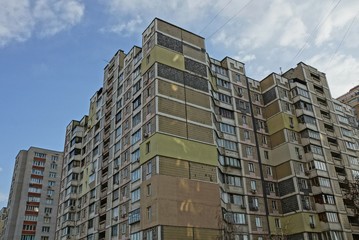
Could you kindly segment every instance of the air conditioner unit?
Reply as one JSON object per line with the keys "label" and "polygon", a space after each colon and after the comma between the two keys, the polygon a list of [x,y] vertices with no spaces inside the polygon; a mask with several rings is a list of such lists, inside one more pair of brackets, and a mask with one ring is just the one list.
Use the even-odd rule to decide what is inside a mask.
{"label": "air conditioner unit", "polygon": [[115,185],[119,185],[119,181],[117,179],[114,183]]}
{"label": "air conditioner unit", "polygon": [[118,216],[114,217],[113,218],[114,221],[118,221]]}
{"label": "air conditioner unit", "polygon": [[294,124],[292,123],[290,123],[290,128],[294,128]]}
{"label": "air conditioner unit", "polygon": [[240,207],[243,209],[246,209],[246,207],[243,203]]}
{"label": "air conditioner unit", "polygon": [[123,213],[121,216],[121,218],[125,218],[126,217],[126,213]]}
{"label": "air conditioner unit", "polygon": [[313,228],[315,228],[315,224],[314,223],[310,223],[310,227]]}
{"label": "air conditioner unit", "polygon": [[305,175],[310,175],[310,171],[309,170],[305,170]]}
{"label": "air conditioner unit", "polygon": [[146,132],[143,134],[144,138],[148,138],[149,134]]}
{"label": "air conditioner unit", "polygon": [[255,194],[256,193],[256,189],[251,189],[251,193]]}
{"label": "air conditioner unit", "polygon": [[119,169],[119,165],[115,165],[114,169],[117,170]]}
{"label": "air conditioner unit", "polygon": [[78,208],[81,208],[81,205],[79,203]]}
{"label": "air conditioner unit", "polygon": [[302,159],[302,155],[298,155],[298,158],[301,159]]}
{"label": "air conditioner unit", "polygon": [[71,205],[70,210],[74,210],[74,207],[72,206]]}

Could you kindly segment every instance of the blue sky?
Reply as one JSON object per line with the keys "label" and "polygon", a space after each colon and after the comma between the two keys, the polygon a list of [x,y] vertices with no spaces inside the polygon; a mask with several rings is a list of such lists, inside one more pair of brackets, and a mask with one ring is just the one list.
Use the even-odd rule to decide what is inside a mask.
{"label": "blue sky", "polygon": [[246,63],[247,76],[260,80],[271,72],[279,72],[280,67],[284,71],[301,61],[312,65],[327,74],[333,97],[337,97],[358,84],[359,77],[359,1],[355,0],[310,0],[306,1],[286,0],[263,1],[259,0],[174,0],[170,1],[158,0],[109,0],[105,1],[63,0],[0,0],[0,80],[2,92],[0,96],[0,106],[2,110],[0,126],[0,153],[0,207],[6,206],[15,157],[19,150],[34,146],[58,150],[63,150],[65,127],[73,119],[79,119],[88,112],[90,98],[102,84],[103,70],[106,63],[119,48],[126,52],[134,45],[141,45],[141,33],[154,17],[158,17],[205,37],[207,50],[211,56],[220,59],[227,55]]}

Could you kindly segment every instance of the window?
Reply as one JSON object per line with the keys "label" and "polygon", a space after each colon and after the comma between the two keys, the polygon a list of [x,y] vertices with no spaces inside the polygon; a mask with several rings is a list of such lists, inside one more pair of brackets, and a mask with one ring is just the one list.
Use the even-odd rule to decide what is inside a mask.
{"label": "window", "polygon": [[134,182],[140,179],[141,175],[141,172],[139,167],[138,169],[137,169],[132,172],[131,173],[131,178],[132,182]]}
{"label": "window", "polygon": [[245,125],[247,124],[247,119],[246,115],[242,115],[242,124]]}
{"label": "window", "polygon": [[347,129],[343,128],[341,128],[343,136],[345,136],[351,138],[353,136],[353,132]]}
{"label": "window", "polygon": [[130,235],[130,240],[142,240],[142,237],[141,232],[136,232],[138,233],[134,233]]}
{"label": "window", "polygon": [[243,196],[235,194],[228,193],[229,198],[229,202],[236,205],[243,205],[244,201],[243,203]]}
{"label": "window", "polygon": [[147,142],[146,145],[146,153],[147,155],[150,151],[150,142]]}
{"label": "window", "polygon": [[114,146],[114,151],[115,153],[119,151],[120,149],[121,151],[121,146],[122,142],[120,139]]}
{"label": "window", "polygon": [[119,207],[118,206],[112,209],[112,216],[113,218],[117,218],[119,215]]}
{"label": "window", "polygon": [[269,159],[269,155],[268,151],[265,150],[264,153],[264,158],[268,160]]}
{"label": "window", "polygon": [[141,94],[140,96],[136,98],[133,102],[133,110],[134,110],[141,105]]}
{"label": "window", "polygon": [[149,175],[152,173],[152,163],[150,160],[147,164],[146,169],[146,174]]}
{"label": "window", "polygon": [[223,117],[225,118],[234,119],[234,113],[233,111],[222,108],[219,108],[219,114]]}
{"label": "window", "polygon": [[50,168],[53,169],[57,169],[57,164],[55,163],[51,163]]}
{"label": "window", "polygon": [[117,138],[121,136],[122,134],[122,126],[120,126],[116,129],[115,133],[115,137]]}
{"label": "window", "polygon": [[237,143],[229,140],[223,139],[218,138],[217,140],[217,144],[221,147],[222,147],[228,150],[237,151]]}
{"label": "window", "polygon": [[115,123],[119,123],[117,122],[121,121],[122,117],[122,111],[120,111],[116,114],[115,119]]}
{"label": "window", "polygon": [[34,159],[33,165],[36,166],[45,166],[45,162],[41,161],[35,161]]}
{"label": "window", "polygon": [[272,200],[272,208],[273,210],[277,210],[277,202],[274,200]]}
{"label": "window", "polygon": [[137,209],[129,213],[129,224],[132,224],[140,221],[140,208]]}
{"label": "window", "polygon": [[42,228],[42,232],[46,232],[46,233],[50,232],[50,227],[44,226]]}
{"label": "window", "polygon": [[218,94],[218,100],[222,102],[227,104],[231,104],[232,103],[231,101],[231,97],[225,94],[219,93]]}
{"label": "window", "polygon": [[148,207],[147,208],[147,220],[150,221],[151,221],[152,213],[152,207],[150,206]]}
{"label": "window", "polygon": [[224,156],[219,154],[218,157],[218,159],[221,165],[224,166],[229,166],[233,167],[240,168],[241,166],[240,160],[236,158]]}
{"label": "window", "polygon": [[268,188],[269,192],[270,192],[274,193],[275,191],[275,187],[274,183],[269,182],[268,184]]}
{"label": "window", "polygon": [[281,228],[281,224],[280,219],[276,218],[275,219],[275,224],[276,228]]}
{"label": "window", "polygon": [[252,147],[251,146],[247,146],[245,147],[246,155],[247,156],[252,156],[253,154]]}
{"label": "window", "polygon": [[255,180],[251,180],[250,183],[251,190],[256,190],[256,181]]}
{"label": "window", "polygon": [[257,227],[262,227],[262,225],[261,218],[259,217],[255,217],[256,228]]}
{"label": "window", "polygon": [[244,214],[240,213],[233,213],[233,220],[235,221],[232,221],[236,224],[244,224],[246,223],[245,216]]}
{"label": "window", "polygon": [[355,157],[348,155],[348,159],[351,165],[359,165],[359,159],[356,157]]}
{"label": "window", "polygon": [[42,184],[43,180],[44,179],[36,178],[30,178],[30,183],[41,184]]}
{"label": "window", "polygon": [[230,175],[224,174],[220,172],[219,177],[220,175],[220,179],[222,183],[230,185],[235,186],[241,187],[242,186],[241,181],[241,177],[237,176]]}
{"label": "window", "polygon": [[44,210],[45,214],[51,214],[52,210],[52,208],[46,208],[46,206]]}
{"label": "window", "polygon": [[141,112],[137,113],[133,118],[132,123],[133,127],[137,126],[141,121]]}
{"label": "window", "polygon": [[123,104],[122,103],[122,98],[120,99],[116,102],[116,110],[120,110],[118,109],[122,108]]}
{"label": "window", "polygon": [[229,89],[230,87],[230,82],[227,81],[219,78],[217,78],[217,85],[222,87],[225,88]]}
{"label": "window", "polygon": [[111,227],[111,236],[114,237],[118,236],[118,225],[115,225]]}
{"label": "window", "polygon": [[248,163],[248,168],[249,172],[254,172],[255,168],[254,170],[254,164],[252,163]]}
{"label": "window", "polygon": [[340,115],[337,115],[338,117],[339,122],[345,124],[349,124],[349,122],[348,118],[344,117]]}
{"label": "window", "polygon": [[298,117],[298,122],[300,123],[307,124],[316,125],[316,121],[314,117],[309,116],[305,115],[302,115]]}
{"label": "window", "polygon": [[235,133],[235,127],[231,125],[223,123],[220,123],[220,130],[225,133],[232,134],[234,135]]}
{"label": "window", "polygon": [[133,203],[139,200],[140,200],[140,188],[137,188],[137,189],[131,192],[131,202]]}
{"label": "window", "polygon": [[249,131],[245,130],[244,131],[244,138],[245,140],[249,140],[250,138],[250,136]]}
{"label": "window", "polygon": [[34,153],[35,157],[42,158],[46,158],[46,154],[37,152]]}
{"label": "window", "polygon": [[49,175],[50,178],[56,178],[56,172],[50,172]]}
{"label": "window", "polygon": [[149,184],[146,186],[147,192],[147,196],[150,196],[152,193],[152,188],[151,184]]}
{"label": "window", "polygon": [[326,213],[327,217],[327,221],[330,222],[339,222],[337,213],[332,212],[328,212]]}
{"label": "window", "polygon": [[47,190],[47,195],[49,196],[53,196],[54,192],[54,190]]}
{"label": "window", "polygon": [[226,69],[220,66],[212,64],[211,66],[211,70],[214,72],[224,76],[228,76],[228,73]]}
{"label": "window", "polygon": [[140,160],[140,150],[139,148],[137,149],[133,152],[131,154],[131,162],[133,162],[133,163]]}
{"label": "window", "polygon": [[347,141],[345,141],[346,147],[349,149],[353,150],[357,150],[357,145],[355,143]]}
{"label": "window", "polygon": [[328,189],[331,185],[330,184],[330,180],[326,178],[320,177],[316,178],[318,179],[313,179],[313,181],[318,181],[314,184],[321,186],[322,187],[328,187]]}
{"label": "window", "polygon": [[311,169],[313,168],[324,171],[327,171],[326,164],[323,162],[315,160],[316,161],[311,162],[309,168]]}
{"label": "window", "polygon": [[141,140],[141,129],[139,129],[139,130],[135,132],[132,136],[132,144],[134,144]]}
{"label": "window", "polygon": [[320,146],[312,145],[308,145],[304,147],[304,150],[307,154],[307,152],[312,152],[313,154],[322,155],[323,155],[323,151],[321,147]]}

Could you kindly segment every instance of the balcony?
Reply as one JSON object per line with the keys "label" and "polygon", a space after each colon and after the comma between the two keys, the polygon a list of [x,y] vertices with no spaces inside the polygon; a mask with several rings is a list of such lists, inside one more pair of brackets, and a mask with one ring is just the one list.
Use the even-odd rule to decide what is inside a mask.
{"label": "balcony", "polygon": [[322,204],[315,203],[317,204],[315,204],[316,208],[316,211],[319,212],[327,212],[325,211],[333,212],[337,212],[337,210],[336,205]]}

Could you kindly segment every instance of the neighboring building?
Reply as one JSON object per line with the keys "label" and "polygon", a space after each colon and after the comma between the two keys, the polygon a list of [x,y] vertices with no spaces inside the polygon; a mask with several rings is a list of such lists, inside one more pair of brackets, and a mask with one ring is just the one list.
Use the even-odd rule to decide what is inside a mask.
{"label": "neighboring building", "polygon": [[359,233],[358,222],[353,213],[353,204],[344,197],[348,184],[359,171],[359,164],[357,148],[358,136],[353,123],[354,116],[351,108],[331,98],[325,75],[314,68],[302,63],[281,75],[273,73],[260,82],[246,77],[244,64],[228,57],[219,61],[206,54],[204,38],[156,18],[142,34],[142,48],[134,46],[127,54],[119,50],[105,68],[103,87],[91,98],[89,115],[67,125],[56,239],[129,239],[133,240],[178,239],[231,239],[256,240],[285,237],[289,239],[356,239]]}
{"label": "neighboring building", "polygon": [[58,197],[60,185],[61,167],[63,163],[63,156],[62,152],[55,151],[33,147],[30,147],[29,150],[21,150],[18,154],[16,158],[9,196],[7,209],[8,213],[6,220],[5,227],[4,240],[10,239],[29,240],[49,240],[54,239],[55,232],[56,216],[58,205]]}
{"label": "neighboring building", "polygon": [[7,209],[8,208],[4,207],[0,210],[0,240],[3,240],[4,228],[5,221],[7,216]]}
{"label": "neighboring building", "polygon": [[354,108],[356,117],[356,118],[359,122],[359,85],[349,90],[349,92],[336,99],[339,100],[339,101],[349,105]]}

